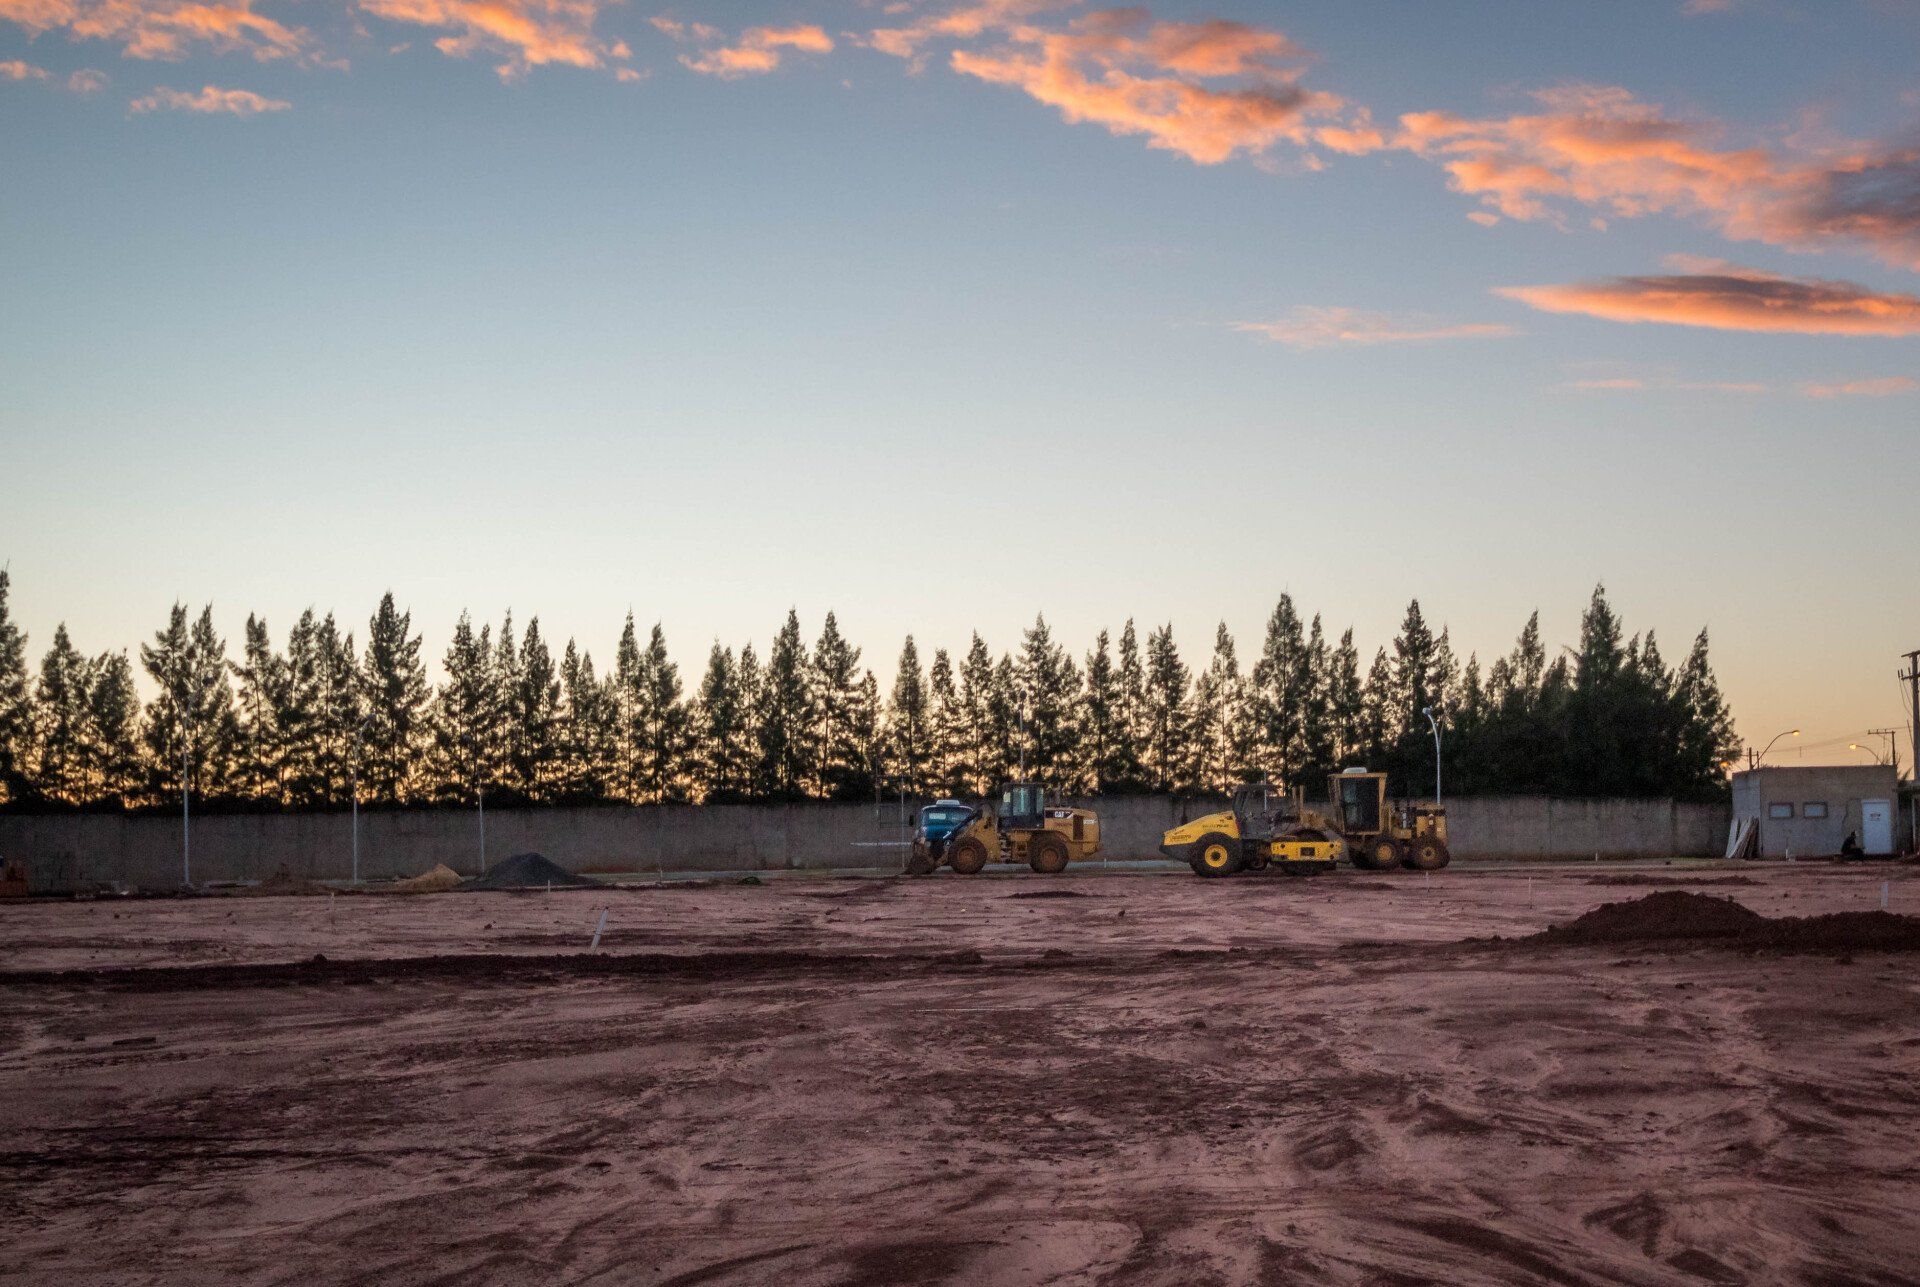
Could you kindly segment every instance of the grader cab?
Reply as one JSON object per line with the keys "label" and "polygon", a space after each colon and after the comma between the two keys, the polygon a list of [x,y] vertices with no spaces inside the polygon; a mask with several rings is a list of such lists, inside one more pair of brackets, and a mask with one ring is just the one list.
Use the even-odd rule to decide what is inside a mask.
{"label": "grader cab", "polygon": [[978,874],[989,861],[1023,862],[1039,874],[1058,874],[1073,860],[1085,860],[1099,850],[1100,826],[1096,812],[1049,802],[1044,788],[1038,784],[1018,782],[1003,785],[996,794],[996,806],[973,808],[936,840],[923,838],[926,827],[916,832],[907,869],[910,874],[928,874],[943,865],[962,875]]}
{"label": "grader cab", "polygon": [[1356,865],[1374,870],[1389,870],[1404,867],[1426,871],[1439,870],[1450,864],[1445,806],[1436,803],[1390,802],[1387,797],[1387,774],[1352,768],[1330,777],[1328,797],[1334,816],[1332,824],[1346,839]]}

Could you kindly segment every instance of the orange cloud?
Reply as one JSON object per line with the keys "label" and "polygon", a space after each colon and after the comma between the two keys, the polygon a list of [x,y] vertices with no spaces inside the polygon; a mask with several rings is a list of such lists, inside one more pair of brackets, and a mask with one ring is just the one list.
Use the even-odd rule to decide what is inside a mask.
{"label": "orange cloud", "polygon": [[713,46],[694,55],[681,55],[678,60],[690,70],[727,79],[770,73],[779,67],[785,50],[825,54],[833,51],[835,43],[820,26],[805,24],[786,27],[756,27],[745,30],[733,45],[723,44],[724,34],[711,26],[699,23],[687,24],[662,15],[651,20],[655,27],[678,41],[699,41]]}
{"label": "orange cloud", "polygon": [[252,9],[252,0],[233,0],[223,3],[188,3],[177,0],[0,0],[0,18],[19,24],[33,34],[60,28],[76,39],[100,39],[121,45],[125,54],[134,58],[171,60],[184,57],[192,45],[204,45],[217,52],[245,51],[260,60],[312,57],[316,49],[306,29],[289,27]]}
{"label": "orange cloud", "polygon": [[106,73],[95,69],[79,69],[69,75],[65,86],[71,92],[81,94],[90,94],[104,89],[110,81]]}
{"label": "orange cloud", "polygon": [[1829,383],[1803,383],[1797,389],[1802,395],[1815,398],[1852,397],[1881,397],[1905,394],[1920,390],[1920,381],[1904,376],[1896,376]]}
{"label": "orange cloud", "polygon": [[1856,145],[1786,152],[1762,147],[1723,147],[1717,126],[1680,120],[1616,87],[1572,86],[1535,94],[1543,111],[1488,120],[1430,111],[1403,116],[1390,144],[1441,164],[1455,190],[1479,198],[1478,220],[1566,220],[1567,207],[1597,208],[1605,217],[1631,218],[1660,213],[1699,218],[1729,237],[1799,248],[1814,248],[1842,241],[1865,244],[1891,262],[1920,268],[1920,150],[1895,150]]}
{"label": "orange cloud", "polygon": [[451,57],[467,57],[479,51],[505,57],[496,69],[503,78],[513,79],[536,67],[556,64],[593,70],[631,56],[623,42],[608,42],[594,34],[593,26],[606,0],[359,0],[362,10],[390,21],[447,29],[453,32],[434,41],[436,49]]}
{"label": "orange cloud", "polygon": [[1257,334],[1298,349],[1405,342],[1425,342],[1471,338],[1507,337],[1516,334],[1515,328],[1504,324],[1473,323],[1459,324],[1437,324],[1425,319],[1407,318],[1341,307],[1303,307],[1294,308],[1285,319],[1273,322],[1244,322],[1234,324],[1233,330]]}
{"label": "orange cloud", "polygon": [[1216,164],[1241,154],[1258,155],[1281,141],[1352,153],[1374,150],[1385,142],[1364,115],[1330,94],[1307,91],[1297,83],[1309,57],[1281,32],[1230,21],[1159,21],[1140,8],[1099,10],[1060,26],[1041,26],[1029,19],[1061,6],[1051,0],[992,0],[947,11],[907,27],[876,30],[867,39],[873,48],[921,63],[923,44],[936,38],[971,39],[990,34],[1000,42],[989,49],[953,49],[949,64],[961,74],[1019,90],[1057,110],[1070,122],[1099,124],[1117,135],[1144,136],[1152,147],[1175,151],[1200,164]]}
{"label": "orange cloud", "polygon": [[1619,277],[1584,283],[1501,288],[1497,293],[1545,311],[1580,314],[1629,323],[1654,322],[1756,332],[1898,336],[1920,334],[1920,296],[1878,292],[1847,282],[1785,277],[1732,268],[1713,274]]}
{"label": "orange cloud", "polygon": [[147,96],[134,100],[129,106],[133,114],[144,114],[162,110],[173,110],[207,114],[230,114],[243,117],[288,109],[292,105],[284,100],[269,99],[250,91],[218,88],[210,85],[193,94],[161,86]]}
{"label": "orange cloud", "polygon": [[48,74],[44,69],[20,60],[9,60],[0,63],[0,80],[24,81],[29,79],[44,80],[48,78]]}

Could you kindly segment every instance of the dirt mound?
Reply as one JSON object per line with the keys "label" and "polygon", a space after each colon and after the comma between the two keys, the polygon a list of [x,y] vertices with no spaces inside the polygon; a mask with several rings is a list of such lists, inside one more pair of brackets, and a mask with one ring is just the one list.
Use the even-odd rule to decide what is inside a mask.
{"label": "dirt mound", "polygon": [[428,871],[414,877],[397,881],[388,887],[391,893],[425,893],[444,892],[458,887],[463,879],[457,872],[443,863],[439,863]]}
{"label": "dirt mound", "polygon": [[1810,917],[1767,918],[1729,898],[1679,891],[1661,891],[1630,901],[1605,904],[1563,926],[1553,926],[1525,941],[1549,944],[1608,944],[1651,941],[1710,940],[1744,948],[1798,950],[1920,950],[1920,917],[1876,911],[1836,913]]}
{"label": "dirt mound", "polygon": [[1596,886],[1633,887],[1666,887],[1753,886],[1760,883],[1747,876],[1739,875],[1690,877],[1669,875],[1648,875],[1624,873],[1591,877],[1585,883]]}
{"label": "dirt mound", "polygon": [[599,887],[602,882],[575,874],[537,853],[526,853],[514,856],[492,867],[482,876],[462,881],[457,888],[464,891],[510,890],[542,888],[572,888]]}
{"label": "dirt mound", "polygon": [[333,892],[322,885],[294,876],[286,865],[282,864],[271,876],[250,888],[240,891],[245,896],[306,896],[327,894]]}

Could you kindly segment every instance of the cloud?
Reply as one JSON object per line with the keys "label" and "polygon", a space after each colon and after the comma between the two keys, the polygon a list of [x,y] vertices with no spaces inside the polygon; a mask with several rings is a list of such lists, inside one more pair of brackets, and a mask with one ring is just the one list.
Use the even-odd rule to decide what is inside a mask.
{"label": "cloud", "polygon": [[1441,324],[1422,318],[1406,317],[1342,307],[1301,307],[1294,308],[1284,320],[1269,322],[1244,322],[1232,324],[1236,331],[1256,334],[1297,349],[1314,349],[1340,346],[1502,337],[1518,333],[1511,325],[1483,323]]}
{"label": "cloud", "polygon": [[242,117],[285,110],[292,105],[287,101],[267,98],[250,91],[218,88],[209,84],[194,94],[165,87],[156,88],[150,95],[131,101],[129,110],[136,115],[163,110],[208,114],[230,114]]}
{"label": "cloud", "polygon": [[631,57],[624,42],[603,40],[592,30],[600,12],[610,0],[359,0],[362,10],[389,21],[449,30],[451,34],[435,39],[435,47],[446,56],[464,58],[479,52],[504,57],[495,69],[506,80],[525,75],[531,68],[556,64],[594,70]]}
{"label": "cloud", "polygon": [[311,58],[317,50],[311,34],[252,11],[252,0],[228,0],[218,3],[196,3],[191,0],[0,0],[0,18],[21,25],[34,35],[59,28],[75,39],[99,39],[120,45],[126,57],[176,61],[201,44],[216,52],[247,52],[259,60]]}
{"label": "cloud", "polygon": [[1731,11],[1735,6],[1737,0],[1685,0],[1681,11],[1688,16],[1695,16],[1713,13],[1721,13]]}
{"label": "cloud", "polygon": [[724,32],[702,23],[685,24],[664,15],[651,20],[655,27],[680,42],[697,41],[711,46],[694,55],[681,55],[678,60],[693,72],[729,79],[770,73],[780,66],[785,50],[825,54],[836,48],[833,40],[819,25],[801,24],[784,27],[754,27],[743,31],[735,44],[724,44]]}
{"label": "cloud", "polygon": [[1920,268],[1920,150],[1831,143],[1813,146],[1804,131],[1788,149],[1725,146],[1720,126],[1675,118],[1619,87],[1575,85],[1535,93],[1541,111],[1493,119],[1472,119],[1445,112],[1408,113],[1389,143],[1441,165],[1455,190],[1479,199],[1478,220],[1548,220],[1567,226],[1569,208],[1587,208],[1608,219],[1662,214],[1698,218],[1728,237],[1809,250],[1841,243],[1862,244],[1897,265]]}
{"label": "cloud", "polygon": [[66,82],[67,89],[71,92],[79,94],[91,94],[104,89],[110,81],[107,73],[94,69],[79,69],[70,74]]}
{"label": "cloud", "polygon": [[40,67],[18,60],[0,61],[0,80],[24,81],[29,80],[44,80],[48,78],[48,73]]}
{"label": "cloud", "polygon": [[1920,389],[1920,380],[1905,376],[1897,376],[1826,383],[1807,382],[1798,386],[1798,393],[1813,398],[1856,397],[1884,397],[1911,393]]}
{"label": "cloud", "polygon": [[1708,381],[1681,380],[1667,377],[1646,378],[1638,377],[1613,377],[1580,379],[1567,382],[1563,387],[1577,391],[1606,392],[1682,391],[1734,395],[1755,395],[1770,392],[1768,384],[1753,382]]}
{"label": "cloud", "polygon": [[1645,381],[1638,378],[1625,377],[1598,379],[1586,379],[1569,382],[1566,387],[1582,391],[1640,391],[1647,387]]}
{"label": "cloud", "polygon": [[1900,336],[1920,334],[1920,296],[1877,292],[1849,282],[1788,277],[1730,267],[1712,274],[1615,277],[1581,283],[1500,288],[1496,293],[1548,312],[1582,314],[1622,322],[1655,322],[1743,331],[1814,334]]}
{"label": "cloud", "polygon": [[1351,154],[1377,150],[1386,141],[1362,110],[1351,108],[1334,95],[1304,89],[1298,82],[1312,57],[1279,31],[1228,20],[1159,21],[1142,7],[1102,9],[1062,23],[1044,21],[1074,0],[980,0],[924,14],[907,25],[875,29],[864,40],[869,47],[905,59],[916,73],[927,66],[927,46],[936,41],[957,43],[947,60],[955,72],[1016,90],[1059,111],[1068,122],[1098,124],[1114,134],[1145,137],[1150,147],[1174,151],[1199,164],[1217,164],[1241,155],[1258,156],[1282,142]]}

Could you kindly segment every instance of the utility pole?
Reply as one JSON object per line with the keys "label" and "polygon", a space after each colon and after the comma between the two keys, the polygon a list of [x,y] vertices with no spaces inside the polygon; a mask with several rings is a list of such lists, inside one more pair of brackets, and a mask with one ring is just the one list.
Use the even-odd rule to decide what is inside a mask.
{"label": "utility pole", "polygon": [[1910,761],[1911,771],[1920,780],[1920,649],[1903,654],[1907,662],[1907,670],[1898,677],[1909,685],[1911,708],[1909,731],[1912,741],[1912,751],[1913,757]]}

